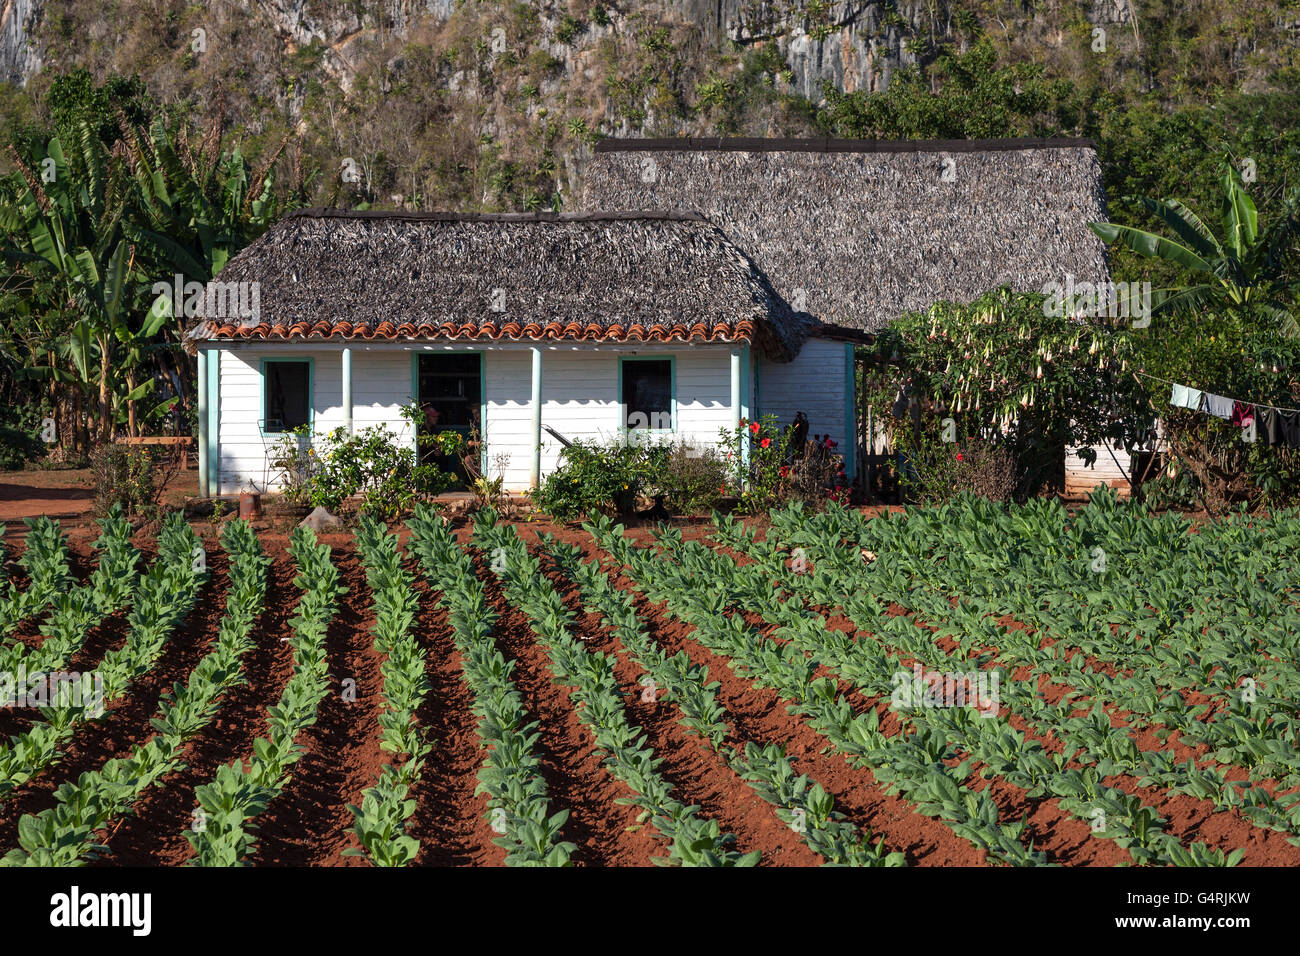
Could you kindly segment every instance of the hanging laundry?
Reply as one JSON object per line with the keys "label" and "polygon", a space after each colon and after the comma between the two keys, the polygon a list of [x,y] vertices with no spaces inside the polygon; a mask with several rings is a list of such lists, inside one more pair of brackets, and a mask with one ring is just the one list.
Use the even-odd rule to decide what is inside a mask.
{"label": "hanging laundry", "polygon": [[1197,411],[1201,410],[1203,398],[1203,392],[1184,385],[1173,384],[1170,400],[1171,405]]}
{"label": "hanging laundry", "polygon": [[1204,396],[1203,410],[1209,414],[1227,420],[1233,419],[1234,399],[1206,392]]}
{"label": "hanging laundry", "polygon": [[1240,401],[1234,401],[1231,421],[1233,425],[1244,427],[1249,427],[1255,422],[1255,415],[1254,406],[1248,404]]}
{"label": "hanging laundry", "polygon": [[1289,446],[1300,448],[1300,412],[1296,411],[1289,412],[1277,410],[1278,428],[1282,442]]}
{"label": "hanging laundry", "polygon": [[1279,412],[1274,408],[1265,406],[1258,409],[1258,417],[1257,432],[1267,445],[1274,446],[1282,443],[1282,433]]}

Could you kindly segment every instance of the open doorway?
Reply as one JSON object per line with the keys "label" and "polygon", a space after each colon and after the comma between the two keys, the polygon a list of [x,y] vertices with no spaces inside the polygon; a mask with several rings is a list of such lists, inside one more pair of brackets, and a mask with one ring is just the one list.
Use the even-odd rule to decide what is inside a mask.
{"label": "open doorway", "polygon": [[[461,434],[467,442],[476,443],[471,450],[477,450],[481,436],[482,358],[480,353],[418,354],[416,368],[417,400],[423,412],[420,434],[433,434],[449,431]],[[436,448],[423,447],[422,460],[454,474],[467,483],[472,479],[458,457],[438,455]]]}

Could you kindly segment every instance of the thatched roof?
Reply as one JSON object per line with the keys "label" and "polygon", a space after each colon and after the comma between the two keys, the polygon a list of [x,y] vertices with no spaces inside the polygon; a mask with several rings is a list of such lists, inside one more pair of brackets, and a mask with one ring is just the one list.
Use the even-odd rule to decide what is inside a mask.
{"label": "thatched roof", "polygon": [[695,212],[600,212],[581,214],[479,214],[353,212],[309,208],[287,216],[232,259],[218,278],[223,283],[258,282],[260,312],[257,317],[208,318],[191,333],[193,339],[571,339],[629,341],[752,341],[774,359],[789,360],[803,342],[804,326],[751,262],[718,228]]}
{"label": "thatched roof", "polygon": [[586,170],[583,203],[586,208],[648,208],[701,211],[751,257],[783,298],[830,326],[873,331],[907,311],[922,310],[938,300],[965,302],[1003,283],[1019,291],[1040,291],[1047,282],[1104,281],[1108,276],[1104,245],[1085,223],[1106,218],[1099,164],[1092,144],[1085,140],[1015,140],[896,142],[833,140],[604,140]]}

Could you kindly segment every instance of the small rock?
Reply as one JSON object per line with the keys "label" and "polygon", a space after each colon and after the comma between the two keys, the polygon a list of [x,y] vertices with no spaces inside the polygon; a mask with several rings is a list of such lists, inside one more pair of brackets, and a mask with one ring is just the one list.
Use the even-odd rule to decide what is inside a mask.
{"label": "small rock", "polygon": [[342,520],[329,512],[322,506],[316,508],[301,521],[299,526],[309,528],[315,532],[319,532],[329,529],[338,529],[342,527]]}

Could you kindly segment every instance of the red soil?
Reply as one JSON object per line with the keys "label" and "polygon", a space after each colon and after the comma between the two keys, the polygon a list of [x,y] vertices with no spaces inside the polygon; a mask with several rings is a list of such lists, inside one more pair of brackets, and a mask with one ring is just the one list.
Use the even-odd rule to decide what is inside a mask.
{"label": "red soil", "polygon": [[[332,690],[321,705],[318,723],[300,735],[305,751],[285,789],[257,822],[260,841],[250,862],[266,865],[367,865],[365,859],[340,855],[355,844],[347,804],[357,803],[385,763],[399,758],[379,748],[380,657],[373,647],[373,612],[351,532],[324,534],[349,589],[326,639]],[[182,767],[148,791],[133,810],[100,833],[110,852],[98,865],[178,865],[193,856],[184,835],[191,822],[195,787],[211,780],[218,766],[248,756],[290,674],[289,619],[298,600],[284,526],[258,525],[264,549],[273,557],[266,613],[255,629],[256,646],[243,658],[249,683],[228,690],[211,725],[186,746]],[[728,745],[742,749],[746,741],[782,743],[796,769],[821,783],[835,798],[835,808],[918,866],[985,865],[986,855],[842,758],[770,689],[757,688],[696,640],[694,630],[635,593],[635,605],[650,638],[669,654],[683,651],[719,683],[718,700],[727,709]],[[500,619],[493,636],[504,654],[517,662],[514,678],[540,734],[536,744],[554,810],[570,809],[563,836],[578,845],[577,865],[648,865],[653,856],[667,856],[668,845],[648,824],[637,826],[637,808],[616,802],[633,794],[609,774],[577,716],[569,686],[552,681],[548,659],[522,613],[507,600],[493,574],[477,559],[477,572]],[[414,563],[420,600],[414,633],[427,652],[430,690],[416,717],[434,745],[412,797],[417,801],[409,832],[421,842],[420,865],[501,865],[505,857],[487,820],[487,796],[474,793],[484,754],[449,623]],[[544,570],[576,617],[575,634],[591,648],[617,657],[616,674],[627,691],[627,717],[643,730],[677,796],[737,837],[736,850],[761,850],[765,866],[815,865],[821,861],[731,769],[723,758],[681,725],[672,702],[641,700],[641,669],[598,617],[583,612],[574,588],[543,560]],[[169,640],[157,665],[97,722],[78,728],[61,761],[0,803],[0,852],[15,844],[18,817],[52,805],[55,786],[147,742],[162,691],[182,680],[212,644],[224,609],[226,560],[212,522],[200,522],[213,573],[188,621]],[[1215,812],[1203,801],[1138,787],[1130,778],[1106,782],[1141,797],[1168,819],[1164,829],[1181,840],[1247,850],[1245,864],[1295,865],[1300,855],[1284,835],[1253,826],[1235,813]],[[1072,865],[1107,865],[1129,859],[1112,841],[1099,840],[1050,800],[1030,800],[1017,787],[972,776],[967,786],[990,792],[1006,822],[1028,813],[1029,834],[1052,861]],[[68,669],[87,669],[127,637],[124,612],[93,628]],[[72,549],[72,571],[83,581],[96,561],[90,547],[99,530],[84,519],[63,523]],[[594,555],[593,541],[576,526],[534,522],[517,525],[526,542],[545,531]],[[1141,747],[1200,757],[1205,750],[1157,738],[1151,730],[1130,729]],[[848,697],[856,712],[877,708],[885,734],[901,729],[888,707],[854,693]],[[0,732],[12,733],[30,726],[30,714],[0,710]],[[711,541],[711,528],[705,523],[679,523],[686,540]],[[22,528],[11,523],[5,536],[10,559],[22,551]],[[38,620],[25,622],[17,638],[32,647],[41,640]],[[341,680],[356,680],[357,702],[343,702]],[[854,634],[852,622],[837,615],[826,626]],[[1111,721],[1121,733],[1129,716],[1115,706]],[[652,529],[632,528],[628,535],[644,543]],[[1058,740],[1028,735],[1058,753]],[[135,538],[141,549],[153,547],[146,531]],[[1049,697],[1064,692],[1046,680],[1042,689]]]}
{"label": "red soil", "polygon": [[[299,735],[297,742],[306,751],[291,770],[292,778],[257,821],[259,839],[250,861],[255,865],[306,865],[339,864],[356,858],[340,856],[343,850],[358,845],[348,830],[355,821],[347,805],[360,805],[362,792],[377,781],[380,771],[392,756],[379,748],[379,715],[383,707],[381,656],[373,645],[374,613],[359,556],[355,551],[336,552],[332,555],[347,593],[340,597],[338,613],[326,633],[326,652],[331,684],[330,693],[319,703],[316,722]],[[355,680],[355,700],[349,701],[343,681]]]}
{"label": "red soil", "polygon": [[299,591],[291,584],[296,571],[289,557],[282,552],[269,568],[265,615],[256,623],[251,637],[256,645],[242,659],[247,683],[231,688],[223,695],[219,709],[208,729],[189,744],[183,758],[185,766],[167,777],[143,797],[133,815],[123,818],[106,841],[110,854],[99,862],[103,865],[177,865],[195,856],[184,834],[193,826],[196,788],[211,781],[220,766],[251,757],[253,740],[267,732],[267,708],[276,703],[292,670],[292,650],[281,638],[291,632],[289,622]]}
{"label": "red soil", "polygon": [[149,720],[155,716],[161,695],[177,682],[182,682],[214,642],[224,608],[224,595],[228,584],[226,556],[220,552],[209,553],[209,578],[200,591],[194,609],[166,641],[159,658],[151,670],[134,681],[121,698],[106,704],[103,718],[79,723],[55,765],[49,766],[0,805],[0,846],[17,845],[17,823],[22,814],[39,812],[55,804],[54,793],[62,782],[76,779],[82,772],[99,768],[111,758],[125,758],[155,735]]}
{"label": "red soil", "polygon": [[408,562],[422,599],[415,629],[427,654],[429,691],[416,719],[427,730],[434,749],[427,761],[415,796],[417,803],[409,833],[422,844],[416,864],[439,866],[472,865],[504,866],[506,852],[492,842],[498,837],[488,822],[488,795],[475,793],[486,752],[481,748],[477,731],[478,721],[472,711],[474,695],[462,679],[462,657],[455,645],[445,609],[435,606],[435,598],[415,562]]}
{"label": "red soil", "polygon": [[592,734],[580,722],[568,688],[553,681],[546,652],[534,640],[526,616],[508,601],[501,586],[481,560],[476,557],[476,572],[485,585],[489,601],[500,617],[493,635],[501,652],[518,663],[511,677],[530,714],[537,718],[539,738],[534,745],[548,789],[553,813],[566,808],[572,812],[562,828],[562,837],[578,846],[571,859],[578,866],[650,865],[651,856],[667,856],[666,842],[656,837],[649,826],[638,822],[639,808],[615,802],[635,796],[632,790],[609,774],[593,748]]}
{"label": "red soil", "polygon": [[681,715],[674,704],[655,695],[655,701],[644,700],[645,691],[640,682],[646,672],[632,660],[624,646],[602,622],[599,613],[585,613],[581,607],[578,588],[553,569],[546,575],[576,617],[575,636],[584,641],[592,652],[602,652],[617,658],[615,672],[627,694],[625,708],[629,721],[645,730],[648,744],[663,762],[659,771],[674,784],[677,799],[689,805],[700,805],[702,816],[717,821],[722,831],[734,834],[739,848],[762,851],[760,865],[783,866],[818,866],[823,860],[809,849],[803,839],[777,817],[773,808],[759,797],[750,788],[707,743],[679,722]]}

